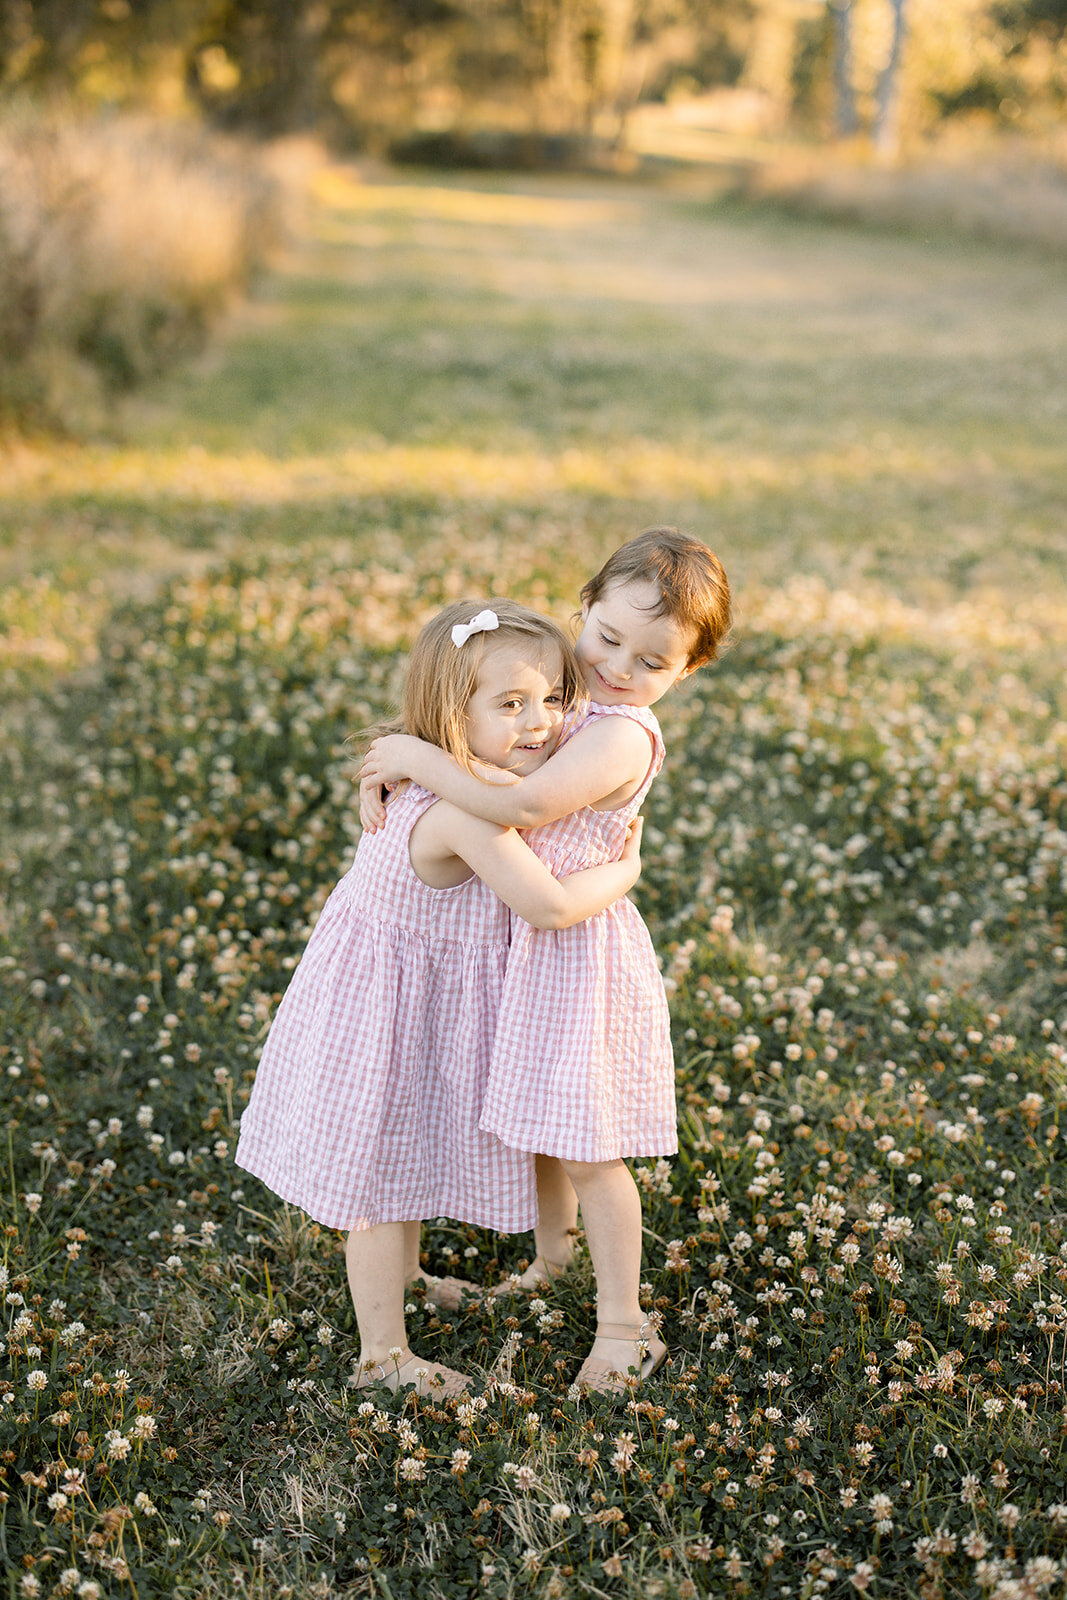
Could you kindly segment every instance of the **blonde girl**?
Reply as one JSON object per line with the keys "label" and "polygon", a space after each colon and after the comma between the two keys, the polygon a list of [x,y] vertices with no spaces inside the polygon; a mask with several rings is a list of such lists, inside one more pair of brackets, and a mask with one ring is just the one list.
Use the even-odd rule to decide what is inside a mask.
{"label": "blonde girl", "polygon": [[[506,1232],[531,1228],[537,1217],[533,1158],[479,1127],[506,967],[512,910],[530,927],[559,930],[599,911],[631,887],[639,873],[638,832],[634,831],[620,860],[556,878],[513,830],[462,811],[412,783],[390,797],[386,831],[361,838],[352,867],[328,899],[271,1027],[241,1130],[236,1162],[325,1226],[347,1230],[347,1269],[361,1342],[360,1382],[455,1395],[470,1386],[465,1374],[415,1357],[408,1343],[404,1314],[405,1291],[420,1274],[419,1220],[440,1215]],[[401,713],[401,725],[469,774],[476,759],[524,781],[546,763],[581,696],[580,676],[570,643],[557,625],[510,601],[456,601],[425,626],[413,647]],[[430,1282],[431,1293],[454,1292],[456,1284]]]}
{"label": "blonde girl", "polygon": [[[536,1257],[524,1279],[528,1288],[558,1274],[570,1261],[578,1200],[597,1283],[598,1333],[576,1381],[590,1389],[623,1392],[635,1373],[647,1378],[665,1358],[667,1349],[640,1308],[641,1214],[639,1194],[625,1159],[673,1154],[677,1147],[672,1055],[665,995],[648,932],[631,902],[621,899],[579,927],[554,932],[516,925],[481,1123],[505,1143],[536,1155],[540,1207]],[[582,629],[575,649],[590,700],[583,718],[549,762],[519,781],[488,783],[413,738],[386,738],[371,745],[361,777],[364,827],[380,826],[379,785],[409,777],[478,816],[522,828],[532,849],[555,873],[617,858],[631,822],[664,758],[663,740],[651,708],[669,689],[716,655],[730,624],[729,587],[721,565],[707,546],[672,529],[655,527],[620,548],[582,590]]]}

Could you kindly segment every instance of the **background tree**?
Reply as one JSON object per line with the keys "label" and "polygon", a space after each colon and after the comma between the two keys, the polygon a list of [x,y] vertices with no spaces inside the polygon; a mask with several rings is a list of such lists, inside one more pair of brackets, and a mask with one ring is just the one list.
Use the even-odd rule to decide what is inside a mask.
{"label": "background tree", "polygon": [[889,54],[878,80],[877,105],[874,129],[874,146],[883,157],[897,154],[898,140],[899,77],[906,32],[907,0],[890,0],[892,12],[892,24]]}
{"label": "background tree", "polygon": [[844,139],[852,138],[860,129],[852,77],[852,27],[854,0],[829,0],[833,29],[833,73],[836,133]]}

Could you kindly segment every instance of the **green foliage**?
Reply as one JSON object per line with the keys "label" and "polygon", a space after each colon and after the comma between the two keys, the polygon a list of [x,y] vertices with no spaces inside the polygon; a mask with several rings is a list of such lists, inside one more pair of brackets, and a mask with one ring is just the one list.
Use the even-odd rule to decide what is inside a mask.
{"label": "green foliage", "polygon": [[[889,43],[895,0],[760,5],[745,0],[464,0],[334,0],[285,4],[273,0],[86,0],[68,4],[23,2],[0,7],[0,88],[68,93],[93,105],[185,109],[221,127],[268,136],[313,130],[347,147],[424,149],[430,162],[491,162],[514,171],[542,154],[549,168],[560,165],[559,139],[570,140],[576,155],[600,164],[624,142],[631,114],[641,103],[696,100],[738,86],[752,126],[776,136],[788,122],[825,138],[872,132],[883,152],[896,149],[896,124],[888,102],[900,91],[903,129],[912,137],[960,115],[1046,134],[1062,107],[1064,88],[1064,0],[954,0],[906,8],[907,49],[894,51]],[[725,123],[715,122],[714,160],[723,160]],[[688,113],[683,110],[673,147],[685,150]],[[752,150],[742,139],[734,153],[747,163]],[[832,18],[841,29],[836,69]]]}
{"label": "green foliage", "polygon": [[[356,1352],[338,1239],[295,1215],[232,1166],[231,1153],[263,1029],[355,836],[345,737],[389,707],[403,660],[383,639],[408,635],[435,585],[373,565],[368,553],[222,568],[115,616],[98,683],[41,697],[20,782],[4,782],[6,831],[22,848],[7,864],[2,1056],[12,1154],[5,1205],[8,1312],[6,1546],[52,1586],[62,1560],[106,1589],[159,1593],[264,1556],[291,1582],[371,1593],[369,1574],[403,1585],[433,1553],[445,1594],[568,1578],[637,1586],[643,1561],[670,1592],[750,1593],[780,1572],[809,1585],[876,1573],[878,1594],[912,1594],[917,1579],[972,1594],[984,1578],[1060,1569],[1064,1531],[1052,1463],[1062,1447],[1067,1244],[1060,1205],[1067,1046],[1057,1015],[1065,967],[1063,731],[1017,673],[994,679],[1003,718],[966,737],[992,692],[982,648],[945,655],[933,636],[908,641],[913,674],[933,692],[903,697],[872,606],[866,633],[840,632],[829,597],[794,592],[789,610],[750,613],[744,643],[681,700],[666,723],[675,758],[651,800],[642,901],[665,960],[676,1033],[684,1146],[677,1162],[637,1163],[649,1232],[644,1295],[676,1354],[670,1373],[616,1411],[569,1390],[593,1317],[587,1264],[541,1300],[475,1303],[446,1322],[419,1298],[411,1315],[416,1349],[490,1375],[484,1399],[436,1405],[352,1393]],[[523,1245],[442,1224],[427,1228],[427,1263],[491,1284]]]}

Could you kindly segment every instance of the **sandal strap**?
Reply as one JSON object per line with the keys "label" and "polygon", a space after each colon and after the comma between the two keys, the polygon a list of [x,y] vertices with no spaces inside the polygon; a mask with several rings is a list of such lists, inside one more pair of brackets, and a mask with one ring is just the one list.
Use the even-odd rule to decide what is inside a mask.
{"label": "sandal strap", "polygon": [[647,1342],[650,1337],[656,1335],[652,1322],[645,1320],[636,1329],[633,1325],[614,1323],[597,1323],[596,1337],[624,1340],[632,1343]]}

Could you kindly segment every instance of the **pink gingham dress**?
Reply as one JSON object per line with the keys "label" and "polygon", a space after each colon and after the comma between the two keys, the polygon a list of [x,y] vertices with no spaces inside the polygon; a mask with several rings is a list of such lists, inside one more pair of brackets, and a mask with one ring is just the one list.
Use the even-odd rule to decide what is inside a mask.
{"label": "pink gingham dress", "polygon": [[332,891],[272,1024],[242,1124],[235,1162],[326,1227],[341,1229],[442,1216],[504,1232],[528,1230],[538,1217],[531,1155],[507,1147],[479,1125],[508,953],[510,911],[476,876],[453,888],[430,888],[415,876],[408,854],[411,829],[437,798],[413,784],[390,798],[388,827],[361,839],[352,868]]}
{"label": "pink gingham dress", "polygon": [[[588,920],[561,931],[536,930],[517,918],[512,918],[512,941],[481,1125],[511,1147],[580,1161],[600,1162],[623,1157],[673,1154],[677,1149],[674,1071],[666,996],[650,936],[634,904],[625,897]],[[650,766],[640,789],[616,811],[583,810],[524,833],[527,843],[556,876],[619,858],[629,827],[662,763],[665,749],[657,720],[648,708],[591,705],[576,731],[602,715],[628,716],[647,730],[651,744]]]}

